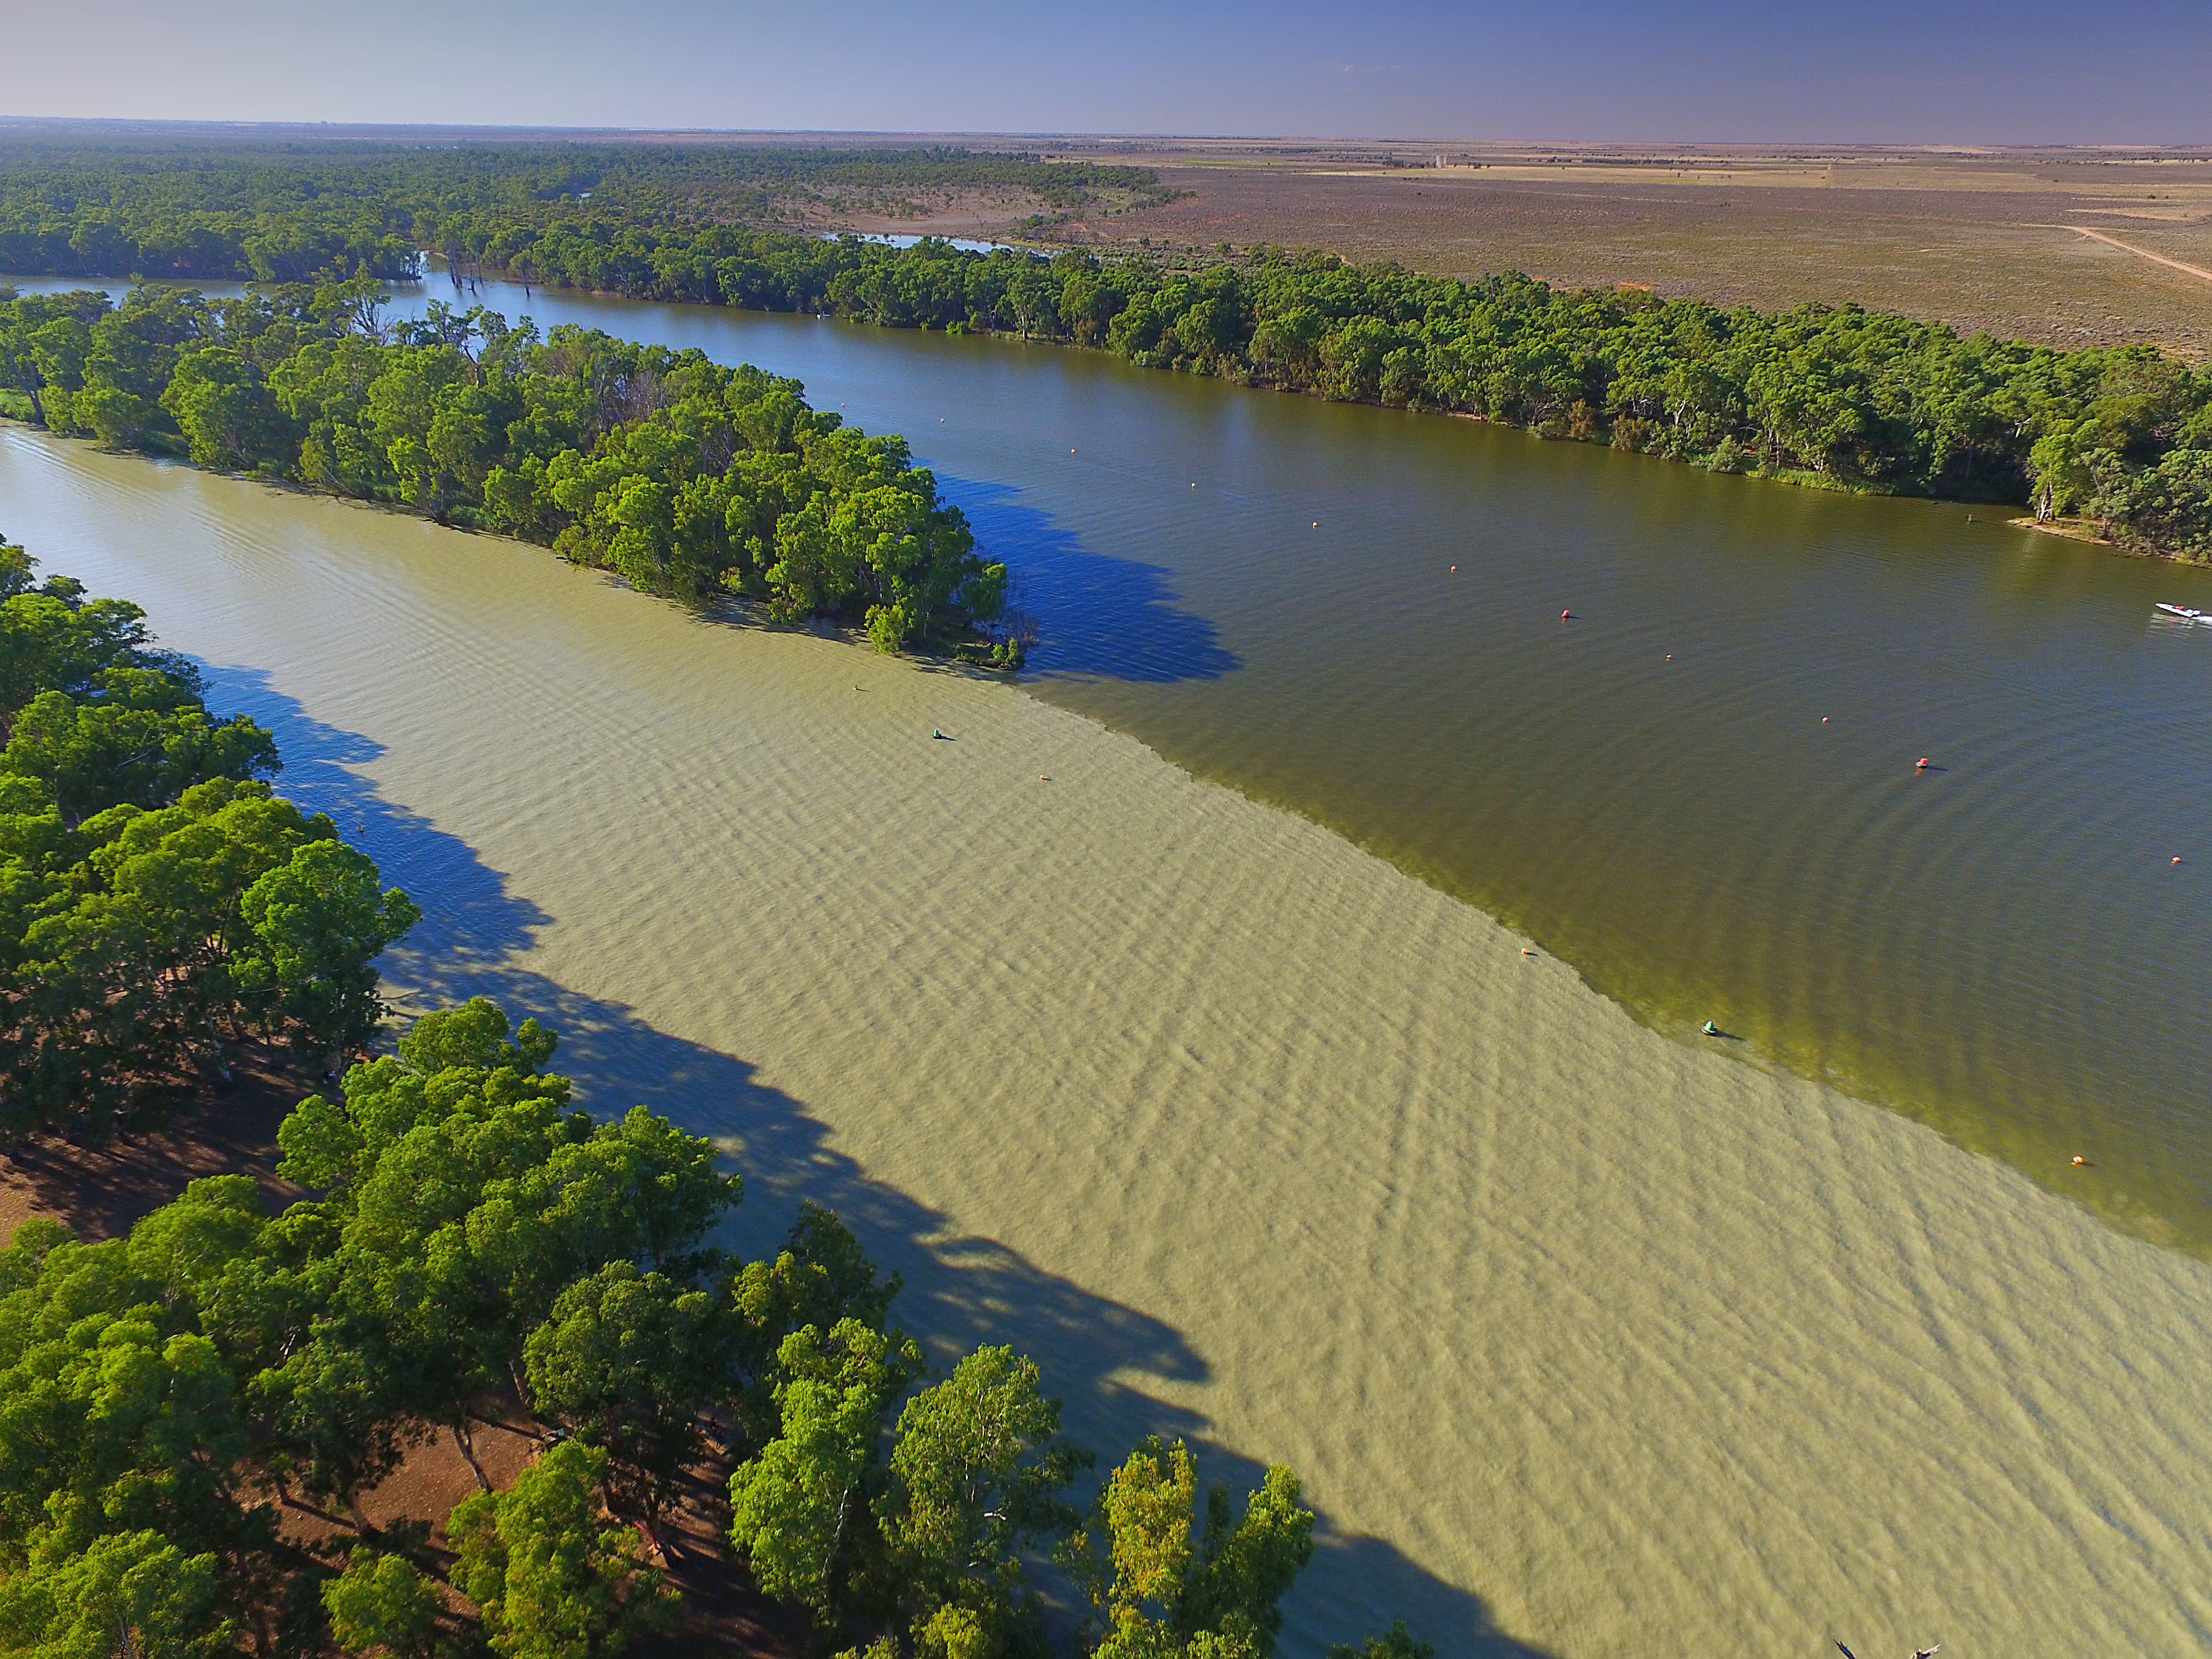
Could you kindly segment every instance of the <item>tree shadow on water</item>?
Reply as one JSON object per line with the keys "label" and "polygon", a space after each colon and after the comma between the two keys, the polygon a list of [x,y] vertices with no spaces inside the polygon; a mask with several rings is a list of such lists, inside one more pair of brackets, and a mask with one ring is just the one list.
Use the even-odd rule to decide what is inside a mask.
{"label": "tree shadow on water", "polygon": [[979,544],[1017,574],[1018,608],[1036,618],[1040,635],[1030,665],[1037,672],[1152,683],[1219,678],[1240,668],[1239,658],[1222,646],[1212,622],[1178,606],[1169,568],[1094,552],[1045,511],[1022,504],[1019,489],[988,482],[939,478],[940,489],[961,506],[975,530]]}
{"label": "tree shadow on water", "polygon": [[[577,1103],[605,1118],[640,1103],[722,1146],[746,1182],[746,1194],[723,1242],[750,1256],[775,1249],[804,1199],[827,1206],[850,1224],[876,1261],[905,1281],[892,1316],[926,1343],[940,1376],[958,1355],[984,1343],[1008,1343],[1035,1358],[1064,1404],[1068,1432],[1098,1454],[1100,1477],[1146,1433],[1190,1441],[1206,1480],[1225,1480],[1237,1493],[1258,1485],[1263,1466],[1209,1439],[1204,1415],[1159,1395],[1213,1382],[1207,1363],[1185,1334],[1146,1313],[1090,1291],[883,1182],[833,1145],[833,1127],[790,1095],[760,1083],[748,1061],[655,1028],[628,1006],[576,992],[527,967],[533,932],[553,920],[459,838],[380,795],[364,770],[383,750],[374,740],[318,722],[256,670],[204,665],[213,708],[248,713],[275,732],[285,763],[276,787],[308,810],[325,812],[424,908],[424,922],[381,963],[403,1015],[489,995],[517,1018],[533,1015],[561,1034],[553,1068],[574,1079]],[[1385,1540],[1336,1530],[1322,1513],[1316,1559],[1292,1596],[1283,1650],[1288,1659],[1316,1659],[1329,1641],[1358,1640],[1401,1618],[1448,1659],[1543,1659],[1539,1651],[1496,1633],[1482,1599],[1425,1571]]]}
{"label": "tree shadow on water", "polygon": [[[750,1258],[776,1249],[803,1200],[825,1205],[851,1226],[878,1264],[904,1280],[892,1318],[922,1340],[940,1377],[961,1355],[983,1344],[1006,1343],[1035,1359],[1062,1402],[1069,1435],[1097,1453],[1101,1479],[1140,1437],[1155,1433],[1191,1442],[1204,1479],[1225,1480],[1238,1495],[1259,1485],[1264,1466],[1212,1440],[1204,1414],[1161,1395],[1217,1380],[1187,1335],[1155,1317],[1051,1272],[996,1240],[959,1230],[953,1218],[884,1182],[832,1145],[832,1127],[791,1095],[762,1084],[746,1061],[656,1029],[626,1006],[581,994],[514,964],[483,965],[441,981],[425,1007],[479,994],[493,996],[517,1017],[531,1012],[562,1034],[554,1067],[575,1079],[580,1103],[606,1117],[641,1103],[724,1147],[746,1182],[746,1196],[723,1242]],[[1538,1651],[1497,1633],[1481,1598],[1422,1569],[1385,1540],[1336,1530],[1321,1512],[1316,1558],[1293,1595],[1283,1650],[1287,1659],[1316,1659],[1331,1641],[1359,1641],[1401,1619],[1448,1659],[1543,1659]]]}
{"label": "tree shadow on water", "polygon": [[208,681],[209,706],[220,715],[244,712],[269,729],[276,738],[283,765],[271,787],[307,811],[328,814],[344,842],[374,858],[386,884],[402,888],[422,908],[423,919],[383,964],[388,973],[401,968],[404,983],[420,969],[431,983],[500,964],[531,947],[534,930],[552,919],[529,900],[510,890],[505,875],[483,864],[467,845],[420,815],[386,799],[364,770],[384,752],[384,744],[313,719],[295,699],[274,689],[264,670],[195,661]]}

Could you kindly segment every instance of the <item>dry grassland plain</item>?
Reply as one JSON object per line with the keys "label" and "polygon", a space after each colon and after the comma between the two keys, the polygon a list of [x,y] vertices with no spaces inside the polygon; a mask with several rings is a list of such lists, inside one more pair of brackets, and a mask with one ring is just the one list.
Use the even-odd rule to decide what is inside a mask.
{"label": "dry grassland plain", "polygon": [[[1191,141],[1055,141],[1050,155],[1151,166],[1184,196],[1169,204],[1054,226],[1053,238],[1106,250],[1150,242],[1176,249],[1271,242],[1462,276],[1512,268],[1567,286],[1648,285],[1662,294],[1781,310],[1808,301],[1849,301],[2054,346],[2154,343],[2193,362],[2212,358],[2212,281],[2158,263],[2145,253],[2212,270],[2212,150],[1961,150]],[[1005,232],[1018,216],[974,200],[923,220],[854,220],[854,228],[980,235]]]}

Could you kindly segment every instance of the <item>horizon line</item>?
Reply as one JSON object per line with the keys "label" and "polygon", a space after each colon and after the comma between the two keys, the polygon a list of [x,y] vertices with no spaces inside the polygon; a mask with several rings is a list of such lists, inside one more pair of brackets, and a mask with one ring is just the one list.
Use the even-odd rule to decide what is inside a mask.
{"label": "horizon line", "polygon": [[1634,138],[1405,136],[1387,134],[1263,133],[970,129],[718,127],[703,125],[564,125],[550,123],[454,123],[119,116],[21,116],[0,112],[0,134],[21,127],[196,128],[228,131],[260,130],[331,134],[483,134],[684,138],[774,139],[1031,140],[1063,143],[1231,143],[1266,144],[1320,143],[1463,147],[1517,146],[1571,149],[1643,147],[1722,150],[1808,148],[1917,154],[2030,150],[2086,153],[2154,151],[2184,159],[2212,159],[2212,139],[2186,143],[2135,142],[2072,143],[2029,139],[1920,141],[1800,137],[1726,140],[1656,137]]}

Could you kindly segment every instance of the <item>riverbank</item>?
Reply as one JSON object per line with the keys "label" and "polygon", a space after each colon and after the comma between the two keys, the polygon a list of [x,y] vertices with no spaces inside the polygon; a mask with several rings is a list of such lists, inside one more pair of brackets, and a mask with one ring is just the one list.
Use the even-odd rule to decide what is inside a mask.
{"label": "riverbank", "polygon": [[[536,270],[550,284],[591,293],[843,318],[890,327],[999,335],[1099,348],[1133,363],[1348,403],[1426,412],[1475,414],[1556,439],[1596,443],[1729,472],[1860,494],[2018,504],[2033,493],[2070,511],[2091,495],[2130,544],[2186,560],[2209,557],[2202,456],[2212,412],[2184,364],[2092,350],[2052,351],[1846,304],[1806,303],[1770,313],[1658,296],[1644,284],[1558,289],[1510,268],[1472,280],[1419,276],[1395,264],[1348,265],[1334,253],[1256,246],[1182,258],[1164,251],[1021,261],[1009,249],[978,257],[933,240],[893,251],[853,240],[793,243],[775,233],[640,223],[629,226],[622,254],[557,228],[511,227],[503,257]],[[2057,466],[2037,445],[2057,431],[2071,431],[2081,452]]]}
{"label": "riverbank", "polygon": [[[2063,380],[2084,420],[2096,388],[2136,372],[2132,360],[2028,349],[1850,307],[1802,307],[1784,314],[1683,311],[1631,284],[1614,295],[1554,290],[1514,272],[1435,289],[1395,270],[1337,270],[1392,315],[1428,310],[1426,323],[1387,325],[1371,310],[1332,328],[1326,318],[1341,297],[1310,287],[1319,270],[1273,251],[1186,271],[1139,262],[1088,274],[1049,265],[1059,298],[1018,295],[993,248],[977,307],[956,300],[959,279],[901,295],[916,272],[901,261],[952,262],[984,257],[932,238],[900,248],[849,236],[834,245],[841,257],[860,248],[892,260],[870,275],[865,305],[815,270],[812,287],[736,262],[703,290],[669,295],[678,302],[845,319],[872,325],[1095,349],[1133,364],[1338,403],[1461,416],[1729,474],[1843,495],[2018,505],[2032,485],[2068,510],[2083,507],[2093,474],[2104,534],[2076,538],[2129,553],[2201,564],[2210,559],[2202,449],[2212,410],[2177,365],[2142,368],[2164,383],[2151,425],[2098,424],[2093,446],[2048,479],[2033,459],[2033,432],[2002,412],[2003,398]],[[410,501],[441,521],[505,530],[615,568],[644,589],[695,603],[719,580],[766,598],[765,572],[724,566],[728,548],[679,546],[666,531],[621,533],[605,516],[617,491],[585,514],[541,492],[553,456],[508,441],[468,459],[431,462],[417,433],[408,468],[386,465],[392,433],[381,428],[340,447],[374,459],[366,469],[335,466],[327,434],[290,448],[313,408],[264,398],[262,447],[222,422],[188,422],[184,441],[199,463],[301,477],[342,495]],[[886,649],[920,632],[980,633],[953,651],[962,659],[1019,667],[1023,647],[990,631],[1008,572],[958,586],[949,618],[924,617],[921,594],[777,594],[782,611],[865,610]],[[151,419],[97,434],[117,447],[178,448]],[[52,387],[46,416],[57,432],[83,432],[71,392]],[[557,269],[544,288],[617,301],[627,293]],[[0,391],[0,417],[32,418],[36,376]],[[1262,300],[1280,313],[1238,336],[1230,319]],[[1939,429],[1899,410],[1963,399]],[[1686,337],[1729,338],[1726,351],[1678,357]],[[456,297],[477,295],[483,268],[453,279]],[[1674,385],[1686,373],[1705,384],[1696,399]],[[483,343],[489,360],[506,325],[495,319]],[[1534,372],[1547,355],[1581,367]],[[822,239],[799,238],[799,248],[823,256]],[[132,408],[144,409],[152,385],[134,389]],[[0,305],[0,347],[11,321]]]}
{"label": "riverbank", "polygon": [[705,623],[520,545],[14,430],[0,432],[0,522],[57,568],[144,602],[167,642],[211,665],[218,708],[244,707],[278,734],[287,793],[334,813],[433,917],[389,976],[414,1007],[481,989],[547,1016],[595,1109],[643,1101],[742,1150],[751,1184],[745,1226],[769,1237],[800,1186],[836,1205],[909,1286],[900,1316],[939,1342],[1017,1340],[1042,1362],[1079,1437],[1103,1447],[1153,1428],[1204,1436],[1212,1474],[1272,1454],[1297,1467],[1329,1529],[1291,1624],[1348,1640],[1401,1613],[1446,1655],[1810,1650],[1832,1632],[1860,1650],[1938,1640],[1987,1651],[2197,1651],[2207,1570],[2198,1471],[2212,1445],[2212,1266],[2120,1235],[2018,1174],[1873,1106],[1654,1035],[1498,924],[1304,821],[1190,778],[1133,740],[994,684],[808,636]]}
{"label": "riverbank", "polygon": [[[1581,442],[1802,489],[1865,497],[1909,499],[2002,509],[2021,504],[2020,491],[2002,487],[2002,481],[1981,479],[1978,489],[1962,491],[1854,474],[1824,465],[1776,464],[1760,447],[1729,437],[1706,452],[1676,447],[1660,404],[1638,405],[1645,412],[1622,419],[1610,419],[1584,400],[1562,406],[1553,398],[1539,398],[1541,411],[1490,412],[1434,401],[1419,392],[1390,397],[1379,380],[1368,390],[1275,376],[1233,357],[1187,357],[1167,351],[1121,351],[1061,335],[991,327],[972,318],[941,325],[947,335],[980,335],[1024,345],[1034,343],[1090,351],[1133,362],[1139,368],[1192,373],[1228,381],[1243,388],[1356,405],[1454,417],[1528,432],[1548,441]],[[2130,542],[2071,528],[2056,532],[2125,555],[2201,565],[2212,557],[2201,544],[2164,545],[2144,534]],[[551,288],[617,302],[636,298],[621,289],[554,283]],[[877,326],[932,328],[930,321],[905,325],[840,312],[839,319]],[[2052,524],[2029,517],[2008,520],[2021,527],[2051,531]],[[2023,459],[2018,484],[2030,477]],[[1823,315],[1817,307],[1794,314]],[[675,303],[721,303],[716,301],[682,300]],[[765,307],[762,314],[776,314],[779,307]],[[1844,317],[1859,314],[1846,306]]]}
{"label": "riverbank", "polygon": [[2160,554],[2152,550],[2133,549],[2105,536],[2096,520],[2077,518],[2040,520],[2031,515],[2010,519],[2008,523],[2013,527],[2094,545],[2110,550],[2144,556],[2179,557],[2179,556]]}

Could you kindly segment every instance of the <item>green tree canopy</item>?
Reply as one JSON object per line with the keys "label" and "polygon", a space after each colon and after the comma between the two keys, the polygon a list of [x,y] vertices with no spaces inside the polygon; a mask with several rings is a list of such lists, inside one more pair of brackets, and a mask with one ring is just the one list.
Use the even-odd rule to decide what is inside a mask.
{"label": "green tree canopy", "polygon": [[1269,1659],[1283,1620],[1279,1602],[1312,1557],[1314,1515],[1300,1506],[1297,1479],[1285,1468],[1272,1466],[1237,1518],[1227,1488],[1218,1483],[1207,1492],[1201,1525],[1194,1461],[1182,1441],[1164,1445],[1155,1437],[1140,1444],[1107,1481],[1096,1505],[1095,1525],[1105,1548],[1087,1539],[1080,1556],[1094,1604],[1103,1617],[1105,1632],[1098,1651],[1108,1659],[1138,1659],[1201,1652],[1237,1653]]}
{"label": "green tree canopy", "polygon": [[674,1608],[656,1571],[641,1562],[638,1536],[631,1528],[602,1520],[597,1491],[606,1463],[606,1453],[570,1440],[550,1448],[524,1471],[508,1493],[473,1493],[453,1511],[447,1528],[459,1556],[453,1582],[480,1609],[494,1650],[506,1659],[603,1659],[621,1653],[640,1635],[669,1626]]}

